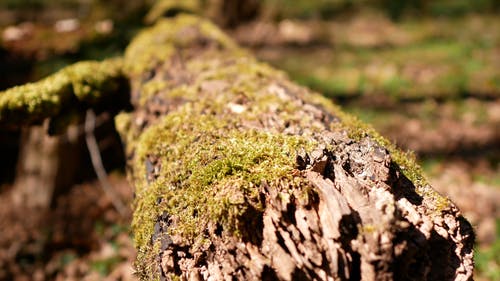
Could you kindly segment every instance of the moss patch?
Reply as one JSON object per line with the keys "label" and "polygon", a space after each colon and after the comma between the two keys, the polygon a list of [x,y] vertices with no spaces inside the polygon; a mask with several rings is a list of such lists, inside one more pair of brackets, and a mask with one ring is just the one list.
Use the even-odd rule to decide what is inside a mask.
{"label": "moss patch", "polygon": [[200,33],[207,39],[223,48],[232,49],[236,51],[238,49],[235,43],[219,29],[214,25],[207,21],[201,20],[194,16],[182,14],[172,19],[166,19],[160,20],[153,27],[146,29],[134,38],[125,53],[125,69],[130,76],[142,75],[154,70],[154,68],[166,61],[169,57],[178,52],[184,47],[195,45]]}
{"label": "moss patch", "polygon": [[106,96],[116,94],[125,81],[122,72],[122,59],[112,59],[101,62],[92,61],[80,62],[67,67],[52,75],[38,82],[12,88],[0,93],[0,123],[5,123],[14,125],[25,124],[42,121],[44,118],[56,116],[69,108],[75,109],[81,106],[85,107],[97,105]]}
{"label": "moss patch", "polygon": [[[263,212],[263,202],[259,201],[259,187],[263,182],[272,183],[279,181],[293,181],[291,174],[295,167],[296,151],[302,148],[313,147],[311,141],[302,137],[267,133],[254,130],[239,130],[231,120],[221,121],[211,115],[199,115],[190,103],[177,112],[167,116],[158,124],[147,129],[140,138],[137,145],[137,157],[135,162],[138,166],[134,170],[138,171],[137,204],[133,225],[136,230],[136,242],[139,247],[149,247],[156,217],[165,211],[178,216],[179,222],[171,234],[184,236],[191,243],[201,242],[191,240],[199,238],[209,221],[219,221],[225,229],[239,233],[241,215],[250,207]],[[161,176],[149,184],[144,176],[146,169],[146,161],[152,153],[161,160]],[[193,114],[200,117],[195,120],[189,117]],[[159,197],[164,198],[159,205],[156,203]]]}

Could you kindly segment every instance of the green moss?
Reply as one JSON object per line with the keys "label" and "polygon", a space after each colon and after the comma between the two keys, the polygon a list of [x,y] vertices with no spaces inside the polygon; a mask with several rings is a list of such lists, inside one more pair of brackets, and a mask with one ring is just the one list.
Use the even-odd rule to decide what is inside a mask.
{"label": "green moss", "polygon": [[[206,240],[204,233],[210,222],[217,222],[226,230],[238,235],[250,235],[258,229],[247,229],[257,223],[264,210],[259,194],[261,185],[265,182],[274,188],[282,187],[287,190],[291,185],[300,188],[301,184],[291,175],[295,168],[296,151],[303,149],[310,150],[315,144],[303,137],[263,132],[250,129],[242,130],[237,127],[238,121],[227,118],[217,118],[210,114],[204,116],[205,102],[189,103],[178,110],[164,117],[159,123],[148,128],[137,141],[136,145],[134,181],[136,185],[135,213],[132,225],[134,229],[136,245],[146,258],[152,250],[151,239],[157,217],[164,212],[175,215],[176,221],[175,226],[169,229],[170,235],[174,235],[193,247],[204,247]],[[151,183],[145,179],[146,162],[151,154],[160,159],[160,176]],[[302,201],[307,200],[308,191],[304,189]],[[253,216],[246,216],[247,212],[252,212]],[[157,204],[160,197],[162,202]],[[137,263],[142,265],[144,260]]]}
{"label": "green moss", "polygon": [[116,58],[98,62],[93,61],[79,62],[64,69],[71,80],[74,94],[80,102],[90,105],[95,105],[103,99],[105,95],[112,93],[117,93],[120,88],[124,78],[122,72],[123,62],[121,58]]}
{"label": "green moss", "polygon": [[[152,153],[161,159],[161,176],[154,182],[149,184],[143,178],[137,188],[137,199],[136,214],[133,225],[141,230],[136,232],[136,242],[139,247],[147,246],[151,238],[154,221],[163,211],[179,216],[179,226],[172,231],[194,243],[209,221],[220,221],[225,229],[239,233],[239,219],[250,206],[255,210],[262,211],[262,204],[258,197],[258,187],[264,182],[286,181],[291,179],[291,173],[295,166],[296,151],[300,148],[311,147],[311,143],[304,138],[249,130],[242,131],[236,128],[236,124],[228,120],[219,120],[210,115],[201,115],[196,121],[189,117],[196,111],[191,105],[187,105],[177,112],[167,116],[158,124],[148,129],[139,139],[135,171],[145,171],[145,164],[148,154]],[[159,196],[165,200],[158,207],[155,203]]]}
{"label": "green moss", "polygon": [[58,73],[35,83],[30,83],[25,85],[12,88],[0,93],[0,121],[3,123],[16,123],[28,120],[29,122],[42,119],[47,116],[57,115],[61,111],[62,105],[68,102],[71,98],[72,90],[70,78],[64,73]]}
{"label": "green moss", "polygon": [[139,134],[136,131],[132,129],[133,124],[132,123],[132,114],[123,112],[115,116],[114,121],[115,127],[121,138],[127,145],[125,145],[125,150],[126,155],[130,155],[135,148],[135,143]]}
{"label": "green moss", "polygon": [[69,66],[50,76],[35,83],[30,83],[25,85],[12,88],[0,93],[0,122],[12,124],[16,125],[42,121],[44,118],[57,116],[62,112],[68,111],[69,108],[79,108],[73,103],[77,102],[84,106],[90,106],[95,105],[101,101],[106,95],[116,94],[118,90],[124,82],[124,78],[121,71],[122,67],[122,59],[112,59],[101,62],[90,61],[82,62]]}
{"label": "green moss", "polygon": [[145,83],[142,87],[141,96],[139,101],[139,105],[141,106],[145,105],[145,104],[149,98],[153,96],[159,92],[166,89],[168,86],[168,82],[165,80],[152,80]]}
{"label": "green moss", "polygon": [[158,256],[157,255],[160,249],[160,243],[158,242],[153,245],[150,250],[146,251],[143,249],[138,249],[136,261],[135,266],[136,268],[140,268],[143,270],[136,272],[138,279],[140,280],[151,280],[158,281],[160,280],[159,275],[160,275],[158,266],[157,261]]}
{"label": "green moss", "polygon": [[[131,122],[132,122],[130,114],[121,112],[123,113],[121,113],[115,116],[115,126],[118,132],[122,133],[127,132],[132,132],[131,127]],[[124,140],[128,142],[130,139],[125,135],[121,135],[121,136]]]}
{"label": "green moss", "polygon": [[125,69],[130,76],[142,75],[153,70],[160,65],[164,63],[173,55],[181,52],[182,47],[193,46],[196,40],[199,40],[199,32],[212,42],[216,42],[220,47],[237,50],[236,44],[218,28],[210,22],[191,15],[179,15],[172,19],[163,19],[159,21],[152,27],[146,29],[139,34],[134,39],[129,45],[125,53]]}

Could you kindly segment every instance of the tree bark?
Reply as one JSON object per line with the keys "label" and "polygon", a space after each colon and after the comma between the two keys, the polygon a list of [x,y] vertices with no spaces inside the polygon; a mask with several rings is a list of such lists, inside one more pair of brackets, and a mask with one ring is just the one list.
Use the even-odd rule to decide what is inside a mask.
{"label": "tree bark", "polygon": [[256,61],[250,54],[241,49],[212,24],[192,16],[180,15],[172,19],[161,21],[137,36],[125,53],[125,70],[131,81],[131,95],[134,111],[117,116],[116,124],[126,146],[129,176],[136,189],[133,229],[138,250],[137,269],[141,279],[182,280],[472,280],[473,262],[473,230],[454,204],[434,191],[425,180],[411,156],[400,151],[370,128],[340,110],[323,97],[293,83],[282,73]]}
{"label": "tree bark", "polygon": [[83,139],[79,135],[77,125],[71,125],[64,134],[56,136],[49,136],[43,126],[35,126],[24,129],[21,137],[20,154],[18,160],[16,180],[14,186],[13,195],[13,199],[16,205],[27,209],[42,213],[49,210],[55,196],[68,188],[75,183],[75,176],[78,172],[83,145]]}

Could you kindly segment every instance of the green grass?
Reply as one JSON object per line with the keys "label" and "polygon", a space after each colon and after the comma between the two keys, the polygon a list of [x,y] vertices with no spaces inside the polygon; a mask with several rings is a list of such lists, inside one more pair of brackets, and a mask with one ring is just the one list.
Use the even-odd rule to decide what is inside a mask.
{"label": "green grass", "polygon": [[500,280],[500,239],[497,237],[500,237],[500,219],[497,219],[496,226],[497,238],[494,243],[490,247],[476,249],[475,258],[476,268],[482,276],[489,278],[492,280]]}
{"label": "green grass", "polygon": [[[487,185],[492,186],[498,189],[500,189],[500,174],[496,173],[498,174],[493,175],[489,175],[487,176],[479,174],[478,175],[474,175],[474,181],[482,183]],[[500,232],[498,232],[498,236],[500,239]]]}
{"label": "green grass", "polygon": [[[330,97],[347,97],[385,93],[396,99],[435,98],[456,99],[468,95],[491,96],[500,97],[500,58],[497,46],[500,44],[500,19],[488,16],[481,17],[471,16],[459,19],[449,19],[414,21],[409,21],[398,24],[385,23],[404,35],[404,39],[390,44],[390,37],[380,32],[378,42],[372,46],[357,45],[355,41],[350,41],[349,36],[352,36],[348,23],[337,23],[337,32],[332,34],[334,40],[330,42],[331,47],[313,47],[307,50],[290,48],[283,50],[281,57],[269,59],[271,63],[289,73],[293,79]],[[386,44],[384,40],[389,40]]]}
{"label": "green grass", "polygon": [[91,262],[90,266],[92,270],[97,272],[102,276],[106,276],[110,274],[113,268],[115,268],[119,263],[123,261],[123,259],[118,256],[112,256],[112,257],[101,259],[95,260]]}
{"label": "green grass", "polygon": [[337,49],[328,55],[322,53],[318,55],[304,52],[300,50],[290,52],[281,60],[272,63],[285,70],[298,82],[324,93],[329,96],[347,96],[386,93],[397,99],[402,98],[425,98],[429,97],[446,98],[457,98],[464,94],[479,95],[484,94],[500,96],[500,86],[497,82],[500,78],[500,69],[494,66],[495,61],[487,59],[493,55],[494,50],[486,49],[465,43],[446,41],[432,41],[419,44],[396,48],[359,50],[352,48]]}

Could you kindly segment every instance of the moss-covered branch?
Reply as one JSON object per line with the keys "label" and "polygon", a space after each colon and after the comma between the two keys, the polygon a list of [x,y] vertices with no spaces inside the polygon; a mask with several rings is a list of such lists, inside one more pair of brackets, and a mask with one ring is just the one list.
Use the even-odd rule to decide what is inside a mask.
{"label": "moss-covered branch", "polygon": [[99,106],[100,103],[108,102],[121,95],[125,95],[128,82],[122,71],[123,60],[117,58],[100,62],[94,61],[80,62],[65,68],[40,81],[12,88],[0,93],[0,124],[17,126],[25,124],[37,123],[46,118],[60,116],[62,112],[90,107]]}

